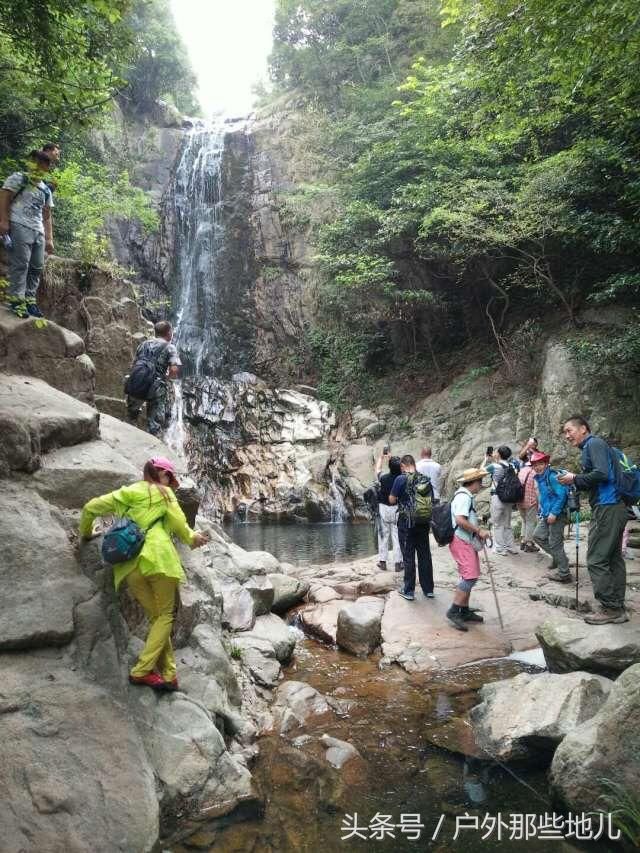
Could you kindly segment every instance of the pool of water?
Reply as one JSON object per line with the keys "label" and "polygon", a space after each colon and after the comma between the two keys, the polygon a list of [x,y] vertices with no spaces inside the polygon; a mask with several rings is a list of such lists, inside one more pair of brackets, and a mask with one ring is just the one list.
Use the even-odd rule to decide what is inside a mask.
{"label": "pool of water", "polygon": [[[427,849],[436,853],[481,853],[488,850],[541,853],[550,849],[565,852],[587,849],[593,853],[616,850],[612,843],[583,846],[565,840],[511,839],[507,830],[488,832],[492,820],[509,823],[511,815],[552,815],[545,770],[518,770],[514,773],[488,760],[470,759],[435,745],[444,739],[459,744],[465,711],[477,703],[477,691],[484,682],[510,677],[529,668],[525,663],[505,659],[470,665],[433,677],[409,675],[398,667],[380,670],[376,658],[360,660],[306,638],[298,643],[295,659],[284,672],[287,679],[307,682],[324,694],[349,704],[340,717],[333,713],[310,719],[303,729],[288,736],[269,735],[260,739],[260,755],[253,769],[254,780],[264,800],[264,818],[217,826],[208,833],[201,833],[171,848],[172,853],[190,853],[195,850],[219,853],[421,853]],[[353,744],[362,756],[347,763],[341,770],[333,770],[326,761],[320,738],[325,733]],[[485,829],[467,828],[455,840],[456,818],[467,814]],[[394,825],[393,835],[376,836],[375,825]],[[347,837],[355,820],[365,835]],[[419,837],[409,834],[411,824],[421,823]]]}
{"label": "pool of water", "polygon": [[273,554],[281,561],[299,565],[326,563],[356,559],[373,555],[378,551],[373,525],[365,523],[356,524],[344,523],[270,524],[252,523],[234,523],[225,526],[225,531],[235,543],[247,550],[263,550]]}

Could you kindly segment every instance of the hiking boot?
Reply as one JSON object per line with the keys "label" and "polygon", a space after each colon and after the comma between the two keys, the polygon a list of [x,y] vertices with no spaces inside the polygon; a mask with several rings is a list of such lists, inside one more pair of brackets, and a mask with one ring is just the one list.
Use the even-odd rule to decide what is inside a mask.
{"label": "hiking boot", "polygon": [[574,580],[570,573],[561,573],[558,571],[547,573],[546,578],[559,583],[570,583]]}
{"label": "hiking boot", "polygon": [[8,297],[6,303],[8,310],[20,319],[25,319],[29,316],[26,303],[24,299],[17,297]]}
{"label": "hiking boot", "polygon": [[630,620],[624,608],[612,608],[602,607],[601,611],[595,614],[591,614],[584,617],[584,622],[591,625],[620,624]]}
{"label": "hiking boot", "polygon": [[406,593],[403,591],[398,590],[398,594],[406,600],[409,601],[414,601],[415,597],[413,593]]}
{"label": "hiking boot", "polygon": [[26,309],[29,316],[39,319],[43,319],[44,315],[43,314],[35,302],[26,302]]}
{"label": "hiking boot", "polygon": [[386,571],[387,567],[387,565],[385,561],[379,561],[377,564],[377,566],[380,570],[385,571]]}
{"label": "hiking boot", "polygon": [[394,568],[396,572],[400,572],[404,570],[404,566],[403,563],[395,563],[395,564]]}
{"label": "hiking boot", "polygon": [[464,609],[462,613],[462,620],[465,622],[470,622],[483,623],[484,621],[483,617],[476,612],[468,609]]}
{"label": "hiking boot", "polygon": [[148,673],[147,675],[139,676],[129,675],[129,682],[132,684],[142,686],[148,686],[154,689],[161,690],[165,689],[166,682],[156,673]]}
{"label": "hiking boot", "polygon": [[451,608],[447,611],[446,616],[451,625],[458,630],[462,632],[468,632],[463,615],[460,611],[453,611]]}

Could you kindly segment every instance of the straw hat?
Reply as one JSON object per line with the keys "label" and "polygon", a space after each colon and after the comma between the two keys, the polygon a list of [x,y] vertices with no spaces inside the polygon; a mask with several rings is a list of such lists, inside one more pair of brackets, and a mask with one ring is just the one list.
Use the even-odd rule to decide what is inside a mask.
{"label": "straw hat", "polygon": [[488,472],[482,468],[470,468],[463,471],[460,477],[457,478],[457,482],[463,484],[482,479],[488,475]]}

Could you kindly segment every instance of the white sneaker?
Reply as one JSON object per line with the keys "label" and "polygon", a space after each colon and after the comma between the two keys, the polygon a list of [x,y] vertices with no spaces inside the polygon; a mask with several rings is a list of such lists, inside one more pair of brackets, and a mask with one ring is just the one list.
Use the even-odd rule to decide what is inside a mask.
{"label": "white sneaker", "polygon": [[495,555],[504,556],[508,554],[507,550],[505,550],[499,549],[494,547],[492,550]]}

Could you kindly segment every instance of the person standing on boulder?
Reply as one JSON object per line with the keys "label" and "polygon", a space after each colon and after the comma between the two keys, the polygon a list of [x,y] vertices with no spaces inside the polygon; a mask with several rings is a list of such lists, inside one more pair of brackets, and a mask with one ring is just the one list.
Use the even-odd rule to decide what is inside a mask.
{"label": "person standing on boulder", "polygon": [[429,478],[417,472],[414,457],[408,454],[401,458],[401,474],[395,480],[389,496],[390,506],[399,506],[398,531],[404,566],[404,585],[399,594],[408,601],[413,601],[415,597],[416,567],[416,554],[418,565],[418,575],[420,586],[426,598],[434,598],[433,569],[429,541],[429,530],[433,497],[433,490]]}
{"label": "person standing on boulder", "polygon": [[175,659],[170,638],[178,584],[185,581],[185,574],[171,536],[175,535],[193,550],[209,542],[208,537],[190,528],[174,493],[179,486],[173,463],[164,457],[156,457],[149,460],[144,467],[142,480],[91,500],[83,508],[78,529],[83,540],[91,539],[94,520],[100,516],[113,515],[130,518],[146,534],[140,554],[130,560],[114,565],[114,580],[116,591],[124,580],[130,592],[142,607],[150,623],[150,628],[142,651],[128,678],[132,684],[149,686],[158,690],[178,690]]}
{"label": "person standing on boulder", "polygon": [[535,473],[535,481],[539,496],[538,523],[534,532],[534,541],[548,554],[552,557],[554,570],[546,576],[551,580],[562,583],[568,583],[573,580],[569,567],[569,562],[564,547],[564,529],[566,518],[566,508],[569,489],[558,481],[558,473],[550,468],[550,455],[535,450],[531,457],[531,465]]}
{"label": "person standing on boulder", "polygon": [[160,321],[154,326],[155,338],[144,342],[138,347],[130,373],[125,384],[128,423],[136,425],[143,406],[147,402],[147,431],[153,435],[158,435],[167,427],[168,413],[168,392],[167,379],[178,379],[181,362],[176,347],[172,344],[173,330],[169,321]]}
{"label": "person standing on boulder", "polygon": [[5,181],[0,192],[0,238],[4,238],[5,246],[8,251],[8,267],[9,287],[5,302],[11,312],[21,319],[29,317],[42,318],[42,314],[36,303],[36,296],[45,261],[45,251],[50,254],[54,251],[51,213],[53,206],[52,192],[43,179],[51,168],[51,158],[44,151],[32,151],[26,166],[26,171],[13,173]]}
{"label": "person standing on boulder", "polygon": [[457,480],[460,486],[451,502],[451,521],[454,531],[453,539],[449,545],[449,549],[458,569],[459,579],[454,595],[452,604],[446,615],[448,620],[457,630],[467,632],[467,622],[484,622],[483,618],[469,608],[470,594],[480,574],[479,554],[473,544],[483,544],[490,536],[488,531],[481,529],[474,502],[475,495],[483,488],[483,479],[487,474],[486,470],[479,468],[471,468],[465,470]]}
{"label": "person standing on boulder", "polygon": [[[379,561],[377,566],[382,570],[387,570],[387,560],[389,549],[392,547],[395,571],[401,571],[403,567],[402,554],[399,541],[398,526],[398,507],[389,503],[389,496],[395,480],[401,473],[400,458],[387,453],[380,456],[376,465],[376,475],[379,481],[378,502],[377,510],[379,515],[378,534]],[[388,462],[388,473],[383,474],[381,472],[384,460]]]}
{"label": "person standing on boulder", "polygon": [[601,604],[601,612],[583,617],[586,623],[595,625],[624,623],[629,620],[625,608],[626,582],[626,567],[622,552],[622,541],[627,518],[627,508],[619,493],[616,483],[616,470],[611,450],[604,439],[591,433],[588,421],[580,415],[574,415],[565,422],[563,432],[568,443],[581,450],[582,474],[566,472],[557,478],[561,484],[574,487],[580,491],[588,491],[592,515],[589,527],[587,565],[595,596]]}

